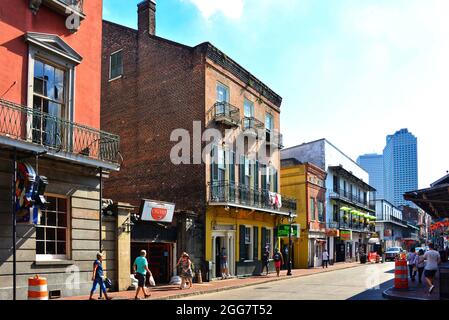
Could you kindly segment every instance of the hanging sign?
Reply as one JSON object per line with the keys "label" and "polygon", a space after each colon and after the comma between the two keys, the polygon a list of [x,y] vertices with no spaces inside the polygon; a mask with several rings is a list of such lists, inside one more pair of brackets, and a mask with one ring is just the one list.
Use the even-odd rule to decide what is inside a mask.
{"label": "hanging sign", "polygon": [[[279,225],[277,228],[277,236],[280,237],[289,237],[290,232],[289,234],[290,225],[288,224],[284,224],[286,225]],[[292,224],[291,227],[292,227],[291,232],[292,237],[294,237],[298,238],[300,235],[299,224]]]}
{"label": "hanging sign", "polygon": [[343,240],[348,240],[346,241],[352,240],[352,231],[350,230],[340,230],[340,239]]}
{"label": "hanging sign", "polygon": [[158,201],[154,200],[142,200],[141,208],[140,212],[141,220],[144,221],[166,222],[170,223],[172,221],[175,208],[175,204],[171,203]]}

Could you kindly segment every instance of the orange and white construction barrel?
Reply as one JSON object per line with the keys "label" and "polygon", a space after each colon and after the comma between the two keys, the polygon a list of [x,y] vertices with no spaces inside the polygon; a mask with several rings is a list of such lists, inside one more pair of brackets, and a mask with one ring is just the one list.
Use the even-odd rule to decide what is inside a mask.
{"label": "orange and white construction barrel", "polygon": [[48,300],[47,278],[42,278],[37,275],[36,276],[28,279],[28,300]]}
{"label": "orange and white construction barrel", "polygon": [[397,259],[395,262],[395,271],[394,288],[397,289],[402,289],[400,290],[408,289],[408,279],[407,262],[408,261],[404,260]]}

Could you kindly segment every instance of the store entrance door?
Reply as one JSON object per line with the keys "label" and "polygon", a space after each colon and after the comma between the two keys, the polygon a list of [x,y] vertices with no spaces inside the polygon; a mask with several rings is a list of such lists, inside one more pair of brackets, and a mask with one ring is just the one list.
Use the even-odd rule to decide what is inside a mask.
{"label": "store entrance door", "polygon": [[[158,243],[136,242],[132,242],[131,247],[131,263],[134,263],[135,258],[139,256],[141,250],[146,250],[149,267],[157,284],[164,284],[169,283],[170,279],[173,262],[172,253],[173,247],[173,243]],[[150,279],[147,279],[147,284]],[[131,269],[132,271],[132,264]]]}
{"label": "store entrance door", "polygon": [[344,242],[337,242],[336,245],[336,262],[344,262],[345,260],[345,246]]}

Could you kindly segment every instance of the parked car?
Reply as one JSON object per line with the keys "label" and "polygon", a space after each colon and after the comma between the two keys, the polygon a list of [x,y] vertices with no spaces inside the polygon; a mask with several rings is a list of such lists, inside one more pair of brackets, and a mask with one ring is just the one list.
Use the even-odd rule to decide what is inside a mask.
{"label": "parked car", "polygon": [[385,253],[385,261],[394,261],[397,256],[398,258],[399,254],[404,250],[400,247],[389,247]]}
{"label": "parked car", "polygon": [[420,253],[418,252],[422,249],[424,252],[428,251],[428,247],[417,247],[416,249],[415,247],[415,252],[418,253]]}

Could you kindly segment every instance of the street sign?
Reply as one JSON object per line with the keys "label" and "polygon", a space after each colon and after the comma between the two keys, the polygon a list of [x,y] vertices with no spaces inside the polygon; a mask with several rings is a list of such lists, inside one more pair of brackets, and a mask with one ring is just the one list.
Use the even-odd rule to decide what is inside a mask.
{"label": "street sign", "polygon": [[[279,225],[277,229],[277,236],[280,237],[289,237],[289,231],[290,225],[288,224],[284,224],[286,225]],[[292,229],[291,233],[292,237],[294,237],[299,238],[300,234],[300,225],[298,224],[293,224],[291,225]]]}

